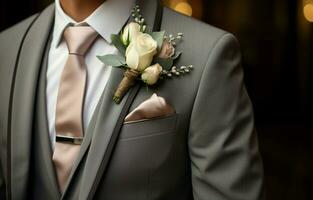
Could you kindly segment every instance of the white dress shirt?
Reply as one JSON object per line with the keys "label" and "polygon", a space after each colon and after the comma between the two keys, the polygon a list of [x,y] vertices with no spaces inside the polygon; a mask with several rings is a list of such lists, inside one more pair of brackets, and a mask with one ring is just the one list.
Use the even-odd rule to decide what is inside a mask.
{"label": "white dress shirt", "polygon": [[131,13],[131,10],[134,4],[134,0],[107,0],[100,6],[88,17],[82,22],[76,22],[65,13],[62,9],[59,0],[55,0],[55,19],[52,40],[48,60],[48,65],[46,77],[47,82],[46,91],[47,114],[50,137],[53,147],[55,142],[55,122],[56,106],[59,84],[62,72],[68,56],[68,50],[65,42],[63,38],[63,32],[67,26],[74,25],[72,26],[87,24],[95,30],[96,30],[99,36],[85,56],[85,60],[87,67],[88,76],[87,81],[83,114],[84,131],[86,131],[95,109],[109,78],[111,70],[111,66],[106,66],[97,59],[96,55],[102,55],[116,53],[115,46],[111,45],[110,34],[118,34],[127,21]]}

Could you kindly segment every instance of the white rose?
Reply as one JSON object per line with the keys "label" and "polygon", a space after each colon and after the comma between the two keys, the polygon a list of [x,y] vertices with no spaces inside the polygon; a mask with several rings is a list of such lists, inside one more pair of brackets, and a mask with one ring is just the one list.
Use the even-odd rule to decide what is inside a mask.
{"label": "white rose", "polygon": [[122,39],[123,44],[127,46],[132,40],[135,40],[138,35],[139,32],[140,34],[140,25],[137,23],[132,22],[130,23],[124,28],[121,39]]}
{"label": "white rose", "polygon": [[149,85],[153,85],[157,82],[160,77],[162,71],[162,67],[158,64],[159,63],[155,64],[145,69],[141,76],[142,80],[147,84]]}
{"label": "white rose", "polygon": [[126,62],[128,66],[132,69],[142,72],[143,71],[148,67],[150,66],[154,56],[157,54],[157,42],[148,34],[143,33],[139,33],[135,41],[134,39],[127,48],[126,51]]}

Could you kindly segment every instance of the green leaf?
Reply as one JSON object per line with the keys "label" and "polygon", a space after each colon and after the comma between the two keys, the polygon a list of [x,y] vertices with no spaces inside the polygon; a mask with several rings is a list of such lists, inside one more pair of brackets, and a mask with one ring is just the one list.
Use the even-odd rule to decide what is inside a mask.
{"label": "green leaf", "polygon": [[120,53],[120,54],[124,56],[126,51],[126,47],[125,46],[121,40],[120,36],[118,35],[112,34],[111,37],[112,44],[117,48]]}
{"label": "green leaf", "polygon": [[97,57],[98,59],[105,64],[109,66],[115,67],[119,67],[124,65],[126,64],[125,57],[124,57],[120,55],[108,54],[110,55],[98,56]]}
{"label": "green leaf", "polygon": [[156,41],[158,45],[158,49],[160,50],[162,46],[164,39],[165,31],[160,31],[162,32],[155,32],[151,33],[152,38]]}
{"label": "green leaf", "polygon": [[128,30],[127,39],[127,43],[126,41],[127,44],[126,45],[127,47],[130,43],[130,30]]}
{"label": "green leaf", "polygon": [[154,63],[157,63],[161,65],[163,69],[168,71],[169,70],[172,68],[173,64],[173,59],[171,58],[166,59],[162,58],[155,58],[154,61]]}

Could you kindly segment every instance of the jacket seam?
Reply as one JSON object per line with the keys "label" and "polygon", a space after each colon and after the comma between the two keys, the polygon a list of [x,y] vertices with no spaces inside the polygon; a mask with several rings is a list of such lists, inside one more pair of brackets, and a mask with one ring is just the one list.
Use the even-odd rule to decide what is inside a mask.
{"label": "jacket seam", "polygon": [[[202,71],[202,74],[197,86],[197,90],[195,96],[194,95],[193,105],[191,111],[191,116],[194,110],[195,105],[195,101],[199,93],[199,87],[201,83],[204,78],[203,78],[205,73],[204,73],[207,69],[207,67],[212,55],[212,53],[218,45],[225,37],[230,35],[229,33],[225,33],[223,34],[217,39],[213,45],[213,49],[212,47],[210,51],[208,54],[205,65]],[[189,124],[190,126],[190,123]]]}

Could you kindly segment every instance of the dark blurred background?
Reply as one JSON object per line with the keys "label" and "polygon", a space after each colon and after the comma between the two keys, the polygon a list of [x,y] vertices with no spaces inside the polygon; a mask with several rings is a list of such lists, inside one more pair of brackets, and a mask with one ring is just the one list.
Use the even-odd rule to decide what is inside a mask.
{"label": "dark blurred background", "polygon": [[[313,127],[312,123],[313,99],[313,22],[313,0],[188,0],[163,0],[167,6],[233,33],[239,40],[242,50],[246,84],[254,106],[260,146],[265,168],[267,200],[313,200],[313,141]],[[26,17],[41,10],[52,1],[48,0],[38,0],[6,1],[2,0],[0,4],[0,31],[12,25]]]}

